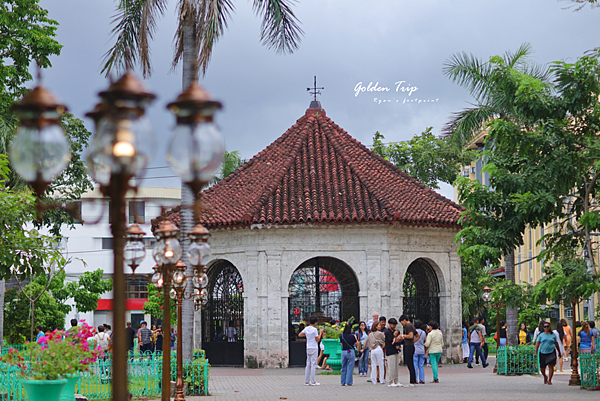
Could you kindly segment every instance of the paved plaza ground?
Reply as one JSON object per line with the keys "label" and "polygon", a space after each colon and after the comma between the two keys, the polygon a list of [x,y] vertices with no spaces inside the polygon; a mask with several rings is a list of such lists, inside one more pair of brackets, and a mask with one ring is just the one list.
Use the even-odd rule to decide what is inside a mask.
{"label": "paved plaza ground", "polygon": [[[364,377],[354,376],[354,386],[341,388],[339,375],[318,375],[317,380],[322,385],[313,387],[304,385],[304,368],[254,370],[238,368],[211,368],[209,387],[210,397],[188,397],[189,401],[208,400],[214,401],[229,400],[300,400],[304,401],[343,400],[370,400],[375,396],[379,399],[406,397],[425,400],[500,400],[507,401],[566,400],[570,401],[600,399],[600,393],[583,390],[578,387],[568,386],[570,372],[556,373],[552,386],[544,385],[542,375],[529,375],[508,377],[492,374],[492,368],[495,362],[494,358],[490,358],[491,365],[485,369],[480,366],[468,370],[465,365],[444,365],[439,371],[440,384],[429,384],[432,379],[431,369],[426,367],[426,384],[413,387],[390,388],[381,384],[375,385],[368,383]],[[408,383],[408,369],[402,366],[400,370],[401,383]]]}

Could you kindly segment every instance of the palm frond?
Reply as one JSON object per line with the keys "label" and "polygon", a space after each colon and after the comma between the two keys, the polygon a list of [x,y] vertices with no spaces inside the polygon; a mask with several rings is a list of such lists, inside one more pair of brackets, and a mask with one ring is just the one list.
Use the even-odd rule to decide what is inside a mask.
{"label": "palm frond", "polygon": [[152,40],[156,29],[157,17],[164,15],[167,4],[167,0],[146,0],[143,5],[142,12],[142,16],[139,31],[139,53],[143,76],[146,77],[150,76],[152,71],[151,67],[149,39]]}
{"label": "palm frond", "polygon": [[291,53],[296,50],[299,46],[300,39],[304,32],[300,28],[298,20],[291,9],[291,5],[295,0],[254,0],[254,9],[257,14],[262,14],[263,18],[261,29],[262,30],[261,37],[262,43],[271,49],[275,49],[276,52]]}
{"label": "palm frond", "polygon": [[480,62],[474,55],[463,52],[454,55],[444,63],[443,72],[446,76],[459,85],[465,87],[474,98],[480,103],[486,97],[491,89],[490,77],[492,72],[492,68],[489,63]]}
{"label": "palm frond", "polygon": [[533,52],[532,46],[528,43],[524,43],[513,53],[509,52],[511,51],[506,51],[503,58],[506,64],[510,68],[514,68],[526,65],[528,62],[530,56]]}
{"label": "palm frond", "polygon": [[111,23],[116,25],[112,30],[113,37],[116,37],[116,41],[112,48],[107,51],[104,55],[104,65],[101,71],[105,76],[109,76],[112,71],[119,73],[133,66],[137,61],[137,57],[139,53],[139,34],[144,6],[147,0],[121,0],[117,7],[117,11]]}
{"label": "palm frond", "polygon": [[487,121],[497,115],[495,108],[484,105],[476,105],[475,107],[467,108],[456,113],[454,113],[452,119],[443,127],[443,134],[450,137],[451,141],[461,148],[462,148],[471,142],[475,135],[476,135],[483,130]]}

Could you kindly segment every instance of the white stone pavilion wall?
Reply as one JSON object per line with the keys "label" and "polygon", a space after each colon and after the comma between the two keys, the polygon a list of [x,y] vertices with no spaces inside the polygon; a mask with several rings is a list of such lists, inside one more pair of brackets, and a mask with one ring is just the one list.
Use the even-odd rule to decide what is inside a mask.
{"label": "white stone pavilion wall", "polygon": [[[316,257],[332,257],[343,261],[354,271],[359,283],[360,320],[368,320],[374,311],[378,311],[382,316],[398,318],[402,313],[402,284],[409,265],[418,258],[425,258],[435,270],[440,288],[440,326],[445,337],[443,360],[461,361],[461,268],[454,241],[456,230],[436,228],[419,228],[385,225],[323,226],[299,225],[295,226],[256,226],[251,229],[213,230],[210,242],[213,252],[212,260],[223,259],[230,261],[238,270],[242,276],[244,287],[244,361],[245,367],[286,368],[289,362],[288,325],[288,286],[293,272],[306,260]],[[200,340],[199,324],[196,324],[196,339]],[[198,312],[195,319],[201,319]]]}

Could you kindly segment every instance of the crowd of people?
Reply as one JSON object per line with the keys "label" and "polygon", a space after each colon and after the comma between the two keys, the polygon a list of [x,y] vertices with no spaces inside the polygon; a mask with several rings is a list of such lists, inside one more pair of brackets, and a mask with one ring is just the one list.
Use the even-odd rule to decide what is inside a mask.
{"label": "crowd of people", "polygon": [[[152,325],[151,329],[147,327],[147,321],[140,321],[141,327],[137,330],[133,328],[131,322],[127,322],[126,332],[128,349],[132,354],[136,345],[134,340],[137,339],[137,349],[141,352],[149,352],[154,353],[157,351],[163,351],[164,334],[161,326]],[[102,324],[97,327],[94,335],[91,339],[94,348],[100,348],[103,352],[108,352],[112,350],[113,342],[113,333],[111,325],[107,324]],[[44,335],[43,326],[39,325],[35,328],[37,333],[36,342],[39,342]],[[172,327],[170,335],[170,350],[174,349],[176,338],[176,334]],[[77,327],[78,322],[75,318],[70,320],[71,328]]]}
{"label": "crowd of people", "polygon": [[[432,383],[439,383],[438,368],[443,346],[443,336],[436,321],[426,323],[416,320],[412,323],[405,314],[398,319],[381,317],[375,312],[372,319],[367,322],[359,321],[358,330],[353,333],[351,324],[346,325],[340,337],[342,348],[341,375],[341,386],[352,386],[355,362],[358,361],[358,372],[360,377],[366,377],[369,369],[369,358],[371,372],[368,381],[374,384],[386,384],[390,387],[400,387],[405,386],[399,382],[398,371],[400,363],[400,352],[403,352],[403,359],[409,371],[409,388],[419,384],[425,384],[424,367],[426,360],[430,360],[433,373]],[[328,356],[325,352],[321,340],[325,338],[325,331],[317,329],[318,317],[311,316],[309,325],[303,328],[297,336],[306,338],[306,349],[307,359],[305,371],[305,385],[320,386],[315,377],[317,368],[330,369],[327,363]],[[402,327],[402,333],[397,328],[400,323]]]}

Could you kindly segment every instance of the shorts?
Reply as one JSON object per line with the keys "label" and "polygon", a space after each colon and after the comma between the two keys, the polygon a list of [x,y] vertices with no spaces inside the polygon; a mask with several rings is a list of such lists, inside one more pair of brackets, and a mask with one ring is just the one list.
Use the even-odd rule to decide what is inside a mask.
{"label": "shorts", "polygon": [[542,370],[546,368],[546,366],[551,365],[555,365],[556,363],[556,354],[557,353],[554,352],[546,354],[544,353],[540,353],[539,355],[539,359],[540,367]]}

